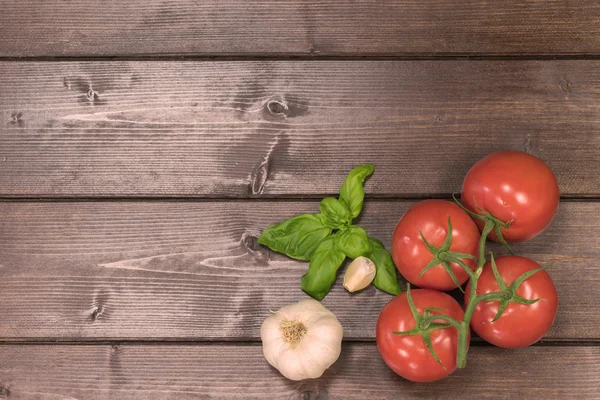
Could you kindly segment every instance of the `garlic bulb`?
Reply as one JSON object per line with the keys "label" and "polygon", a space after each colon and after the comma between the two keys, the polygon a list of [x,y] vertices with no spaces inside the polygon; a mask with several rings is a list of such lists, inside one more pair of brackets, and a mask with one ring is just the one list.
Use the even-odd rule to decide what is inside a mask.
{"label": "garlic bulb", "polygon": [[350,292],[354,292],[365,288],[374,280],[376,273],[376,265],[369,259],[360,255],[349,266],[344,276],[343,286]]}
{"label": "garlic bulb", "polygon": [[343,335],[343,328],[333,313],[326,308],[319,302],[313,299],[306,299],[297,303],[285,306],[264,321],[261,327],[261,337],[263,345],[263,354],[267,361],[288,379],[297,380],[320,377],[338,358],[340,354]]}

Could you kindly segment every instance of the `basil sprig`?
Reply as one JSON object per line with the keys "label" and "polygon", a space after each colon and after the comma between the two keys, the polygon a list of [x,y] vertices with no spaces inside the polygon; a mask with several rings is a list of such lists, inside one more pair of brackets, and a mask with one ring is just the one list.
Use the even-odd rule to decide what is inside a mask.
{"label": "basil sprig", "polygon": [[376,275],[373,283],[378,289],[394,295],[402,292],[397,278],[396,269],[390,254],[379,240],[369,237],[364,229],[351,223],[357,218],[362,210],[365,195],[363,183],[374,171],[374,165],[364,164],[356,167],[349,173],[340,189],[339,198],[327,197],[320,202],[320,214],[303,214],[269,227],[263,231],[258,242],[276,251],[298,260],[310,261],[308,272],[302,276],[301,283],[302,289],[317,300],[323,299],[335,282],[338,270],[347,256],[352,259],[362,256],[368,257],[376,265]]}

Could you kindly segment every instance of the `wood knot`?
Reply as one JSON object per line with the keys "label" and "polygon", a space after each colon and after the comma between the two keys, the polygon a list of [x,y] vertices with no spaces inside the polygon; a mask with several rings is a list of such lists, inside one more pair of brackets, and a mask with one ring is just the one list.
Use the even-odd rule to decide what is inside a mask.
{"label": "wood knot", "polygon": [[273,121],[288,118],[292,118],[304,115],[308,112],[308,103],[298,98],[292,97],[286,99],[282,98],[274,99],[269,100],[262,108],[262,113],[265,119]]}
{"label": "wood knot", "polygon": [[20,119],[21,121],[22,113],[20,112],[12,112],[10,118],[12,123],[17,123]]}
{"label": "wood knot", "polygon": [[88,101],[93,102],[97,101],[99,98],[99,94],[97,91],[93,90],[91,86],[90,87],[86,94],[86,97]]}
{"label": "wood knot", "polygon": [[260,195],[263,191],[268,178],[269,172],[269,157],[266,158],[258,167],[255,171],[254,176],[251,182],[250,191],[252,195]]}
{"label": "wood knot", "polygon": [[21,112],[12,112],[10,116],[10,122],[11,124],[15,124],[21,126],[23,125],[22,114]]}
{"label": "wood knot", "polygon": [[104,311],[104,307],[100,306],[100,307],[95,306],[93,309],[90,316],[93,322],[99,320],[102,315]]}
{"label": "wood knot", "polygon": [[242,244],[253,257],[257,260],[266,260],[268,257],[268,250],[259,244],[257,236],[250,234],[244,233],[242,237]]}
{"label": "wood knot", "polygon": [[258,242],[258,238],[256,236],[252,235],[247,235],[245,233],[242,239],[244,245],[247,249],[252,251],[256,251],[260,250],[260,246]]}
{"label": "wood knot", "polygon": [[1,386],[0,387],[0,398],[8,398],[8,397],[10,393],[9,389],[5,387]]}
{"label": "wood knot", "polygon": [[318,394],[312,391],[308,390],[302,393],[302,400],[322,400],[322,397]]}
{"label": "wood knot", "polygon": [[572,83],[568,80],[565,78],[561,78],[560,84],[559,85],[564,94],[566,98],[568,98],[571,92],[572,88]]}
{"label": "wood knot", "polygon": [[530,132],[528,135],[527,133],[526,139],[524,145],[524,151],[535,156],[540,157],[540,152],[535,139]]}
{"label": "wood knot", "polygon": [[288,111],[289,111],[289,107],[285,104],[281,102],[274,100],[272,100],[267,103],[267,107],[270,113],[277,116],[286,116]]}

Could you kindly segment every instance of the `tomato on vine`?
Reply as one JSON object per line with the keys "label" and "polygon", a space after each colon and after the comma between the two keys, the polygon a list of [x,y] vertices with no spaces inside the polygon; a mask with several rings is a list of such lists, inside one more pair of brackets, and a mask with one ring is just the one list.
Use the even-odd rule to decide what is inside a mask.
{"label": "tomato on vine", "polygon": [[452,289],[467,281],[464,312],[453,298],[441,292],[425,289],[409,291],[398,296],[385,306],[378,319],[376,333],[377,346],[386,364],[398,374],[409,380],[425,382],[444,378],[457,368],[465,368],[471,327],[485,340],[500,347],[513,348],[527,346],[541,339],[551,327],[557,313],[558,297],[554,284],[545,269],[530,259],[515,256],[501,257],[496,261],[492,255],[487,264],[485,247],[487,238],[499,241],[510,249],[508,243],[531,239],[543,231],[551,222],[557,210],[560,195],[555,176],[543,162],[530,154],[514,151],[504,151],[489,155],[474,165],[465,178],[462,193],[463,205],[455,199],[456,204],[440,200],[428,200],[417,203],[407,211],[397,224],[392,240],[392,257],[398,269],[407,280],[422,287],[443,290]]}
{"label": "tomato on vine", "polygon": [[490,237],[494,241],[520,242],[532,239],[546,229],[551,222],[558,208],[560,194],[556,178],[550,168],[542,161],[529,153],[509,150],[497,152],[486,156],[471,167],[464,180],[461,198],[464,206],[473,213],[480,215],[475,220],[481,229],[490,218],[496,223]]}
{"label": "tomato on vine", "polygon": [[[494,345],[506,348],[518,348],[530,345],[541,339],[551,327],[557,313],[558,305],[558,296],[556,288],[549,274],[536,262],[528,258],[517,256],[505,256],[491,261],[485,265],[477,282],[477,295],[483,295],[494,292],[500,292],[503,296],[502,300],[478,303],[474,309],[471,321],[471,327],[481,338]],[[468,283],[465,299],[465,305],[470,303],[470,282]]]}
{"label": "tomato on vine", "polygon": [[469,215],[456,204],[443,200],[424,200],[413,205],[401,218],[394,231],[392,241],[392,256],[398,270],[409,282],[420,287],[444,291],[452,290],[464,284],[469,277],[467,273],[457,262],[462,262],[472,270],[475,268],[475,260],[478,251],[479,235],[478,228]]}
{"label": "tomato on vine", "polygon": [[417,382],[428,382],[441,379],[452,373],[456,368],[457,355],[459,339],[456,328],[439,319],[439,315],[449,316],[458,321],[462,320],[464,313],[458,302],[446,293],[425,289],[409,290],[397,296],[388,303],[381,312],[378,319],[376,329],[376,340],[379,351],[386,364],[395,372],[406,379]]}

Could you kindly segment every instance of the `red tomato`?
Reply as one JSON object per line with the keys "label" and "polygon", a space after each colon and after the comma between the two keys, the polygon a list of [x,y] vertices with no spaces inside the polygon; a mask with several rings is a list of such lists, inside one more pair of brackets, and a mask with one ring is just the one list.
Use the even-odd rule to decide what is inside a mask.
{"label": "red tomato", "polygon": [[[499,308],[499,301],[483,302],[478,303],[471,320],[471,327],[481,338],[494,345],[506,348],[518,348],[530,345],[538,341],[545,335],[552,325],[558,309],[558,296],[556,288],[549,274],[545,271],[540,271],[527,279],[516,289],[516,294],[528,300],[543,299],[531,305],[527,305],[511,302],[497,321],[492,322]],[[496,263],[500,276],[508,286],[525,272],[540,268],[539,264],[528,258],[517,256],[507,256],[496,259]],[[478,295],[499,291],[499,287],[493,275],[491,264],[487,262],[478,281],[477,290]],[[465,299],[465,305],[469,302],[469,297],[470,282],[468,283]]]}
{"label": "red tomato", "polygon": [[[376,340],[379,351],[386,364],[395,372],[406,379],[417,382],[427,382],[441,379],[453,372],[456,368],[456,363],[458,340],[458,334],[456,328],[445,328],[431,332],[432,345],[438,357],[446,369],[437,362],[427,348],[421,335],[401,336],[392,333],[406,331],[415,328],[415,321],[409,306],[406,293],[402,293],[390,301],[381,312],[378,319],[376,329]],[[463,311],[459,304],[448,294],[426,289],[416,289],[411,291],[413,302],[421,315],[426,308],[436,307],[445,310],[443,314],[448,315],[460,322],[463,318]],[[433,316],[441,312],[432,312]],[[442,323],[444,321],[433,321]]]}
{"label": "red tomato", "polygon": [[[507,242],[520,242],[528,240],[538,235],[551,223],[558,207],[560,194],[556,179],[550,168],[542,161],[536,157],[525,152],[513,151],[501,151],[487,156],[475,164],[466,175],[463,185],[461,198],[464,206],[476,213],[480,213],[476,205],[504,222],[512,221],[508,229],[502,228],[501,232]],[[497,241],[496,235],[492,231],[490,238]],[[477,220],[477,224],[482,228],[485,222]]]}
{"label": "red tomato", "polygon": [[[419,231],[421,231],[428,242],[438,248],[443,244],[448,232],[448,216],[450,216],[452,227],[452,239],[450,248],[451,252],[465,253],[477,256],[480,235],[476,225],[468,214],[454,203],[443,200],[425,200],[414,205],[402,216],[395,229],[392,241],[392,257],[399,271],[409,282],[420,287],[444,291],[451,290],[457,287],[444,267],[440,264],[427,271],[421,278],[417,277],[433,258],[433,255],[426,246],[421,237]],[[469,277],[462,267],[455,263],[449,263],[458,281],[462,285]],[[472,269],[476,268],[475,261],[470,259],[461,259]]]}

